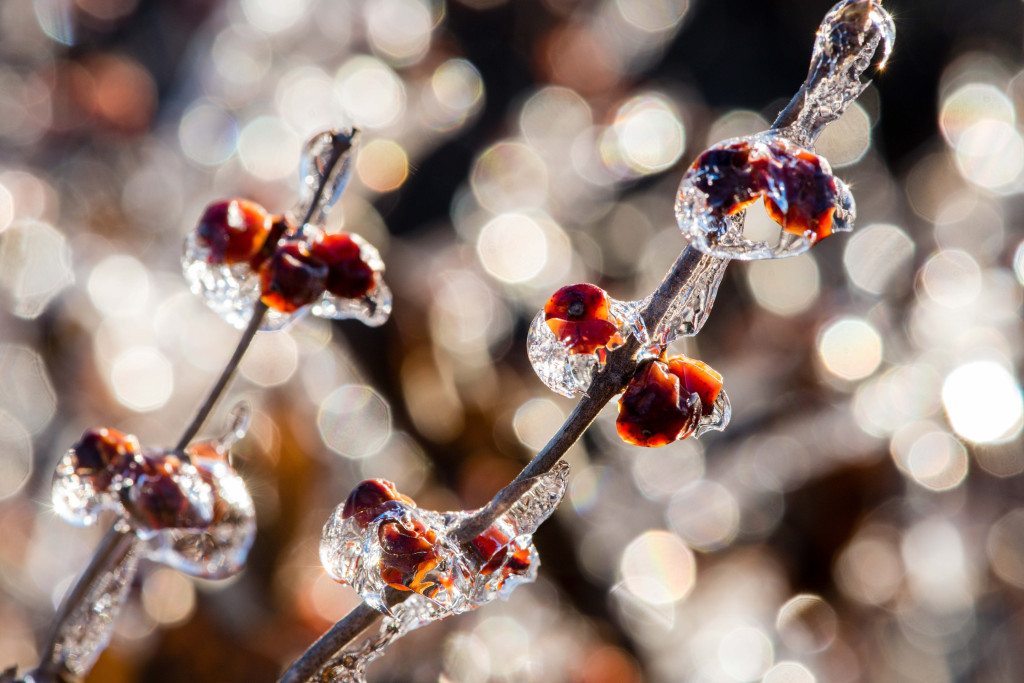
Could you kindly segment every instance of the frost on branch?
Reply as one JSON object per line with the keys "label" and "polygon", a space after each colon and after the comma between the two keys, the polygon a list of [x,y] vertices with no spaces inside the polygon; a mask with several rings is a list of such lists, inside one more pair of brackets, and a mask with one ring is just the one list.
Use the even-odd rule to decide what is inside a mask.
{"label": "frost on branch", "polygon": [[[335,580],[353,586],[370,606],[386,614],[379,633],[362,646],[344,651],[325,668],[318,681],[362,681],[366,665],[381,655],[391,641],[432,621],[480,607],[497,598],[507,598],[517,585],[535,580],[540,561],[531,536],[552,513],[565,493],[569,467],[562,461],[553,470],[537,477],[535,483],[487,530],[464,545],[455,540],[453,531],[471,512],[438,513],[417,508],[412,500],[398,493],[391,482],[369,479],[356,486],[343,505],[337,508],[325,526],[319,553],[325,569]],[[385,601],[385,588],[415,593],[391,609]]]}
{"label": "frost on branch", "polygon": [[603,366],[608,352],[622,345],[631,334],[646,343],[647,333],[639,314],[640,308],[638,302],[621,302],[610,298],[605,291],[589,283],[562,287],[553,295],[532,322],[528,339],[528,356],[535,371],[544,384],[557,393],[569,397],[584,392],[589,385],[596,370]]}
{"label": "frost on branch", "polygon": [[351,233],[324,234],[323,227],[329,209],[337,202],[350,174],[353,133],[325,132],[314,137],[306,146],[300,169],[299,204],[286,215],[272,216],[254,202],[235,198],[209,205],[197,226],[187,237],[181,266],[192,291],[203,297],[209,307],[238,329],[245,328],[259,300],[269,307],[261,329],[280,329],[311,311],[317,316],[335,319],[355,318],[371,326],[380,326],[390,315],[392,295],[383,278],[384,264],[377,249],[359,236]]}

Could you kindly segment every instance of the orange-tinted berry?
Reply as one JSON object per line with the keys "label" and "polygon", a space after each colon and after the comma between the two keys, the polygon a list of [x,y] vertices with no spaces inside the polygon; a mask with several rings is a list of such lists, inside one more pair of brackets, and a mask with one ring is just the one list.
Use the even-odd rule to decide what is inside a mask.
{"label": "orange-tinted berry", "polygon": [[700,413],[690,398],[690,394],[681,390],[679,378],[670,372],[666,363],[655,359],[642,366],[630,381],[619,403],[619,414],[616,423],[618,433],[623,440],[634,445],[650,447],[662,446],[690,435],[696,428]]}
{"label": "orange-tinted berry", "polygon": [[667,357],[669,371],[680,380],[682,390],[686,393],[695,393],[700,398],[703,416],[711,413],[723,384],[722,375],[706,364],[701,361],[680,355]]}
{"label": "orange-tinted berry", "polygon": [[509,540],[508,536],[496,527],[492,526],[471,541],[471,546],[485,563],[480,572],[483,575],[488,575],[494,572],[504,561],[508,553]]}
{"label": "orange-tinted berry", "polygon": [[75,473],[80,476],[102,476],[108,483],[111,476],[129,463],[140,448],[134,437],[109,428],[88,429],[72,448]]}
{"label": "orange-tinted berry", "polygon": [[213,203],[207,207],[196,229],[198,241],[209,248],[208,262],[213,263],[236,263],[248,261],[259,251],[267,237],[270,227],[270,220],[265,210],[259,204],[243,199],[232,199]]}
{"label": "orange-tinted berry", "polygon": [[610,300],[605,290],[590,284],[579,284],[561,288],[550,297],[544,308],[545,321],[555,336],[566,345],[571,353],[582,354],[592,353],[614,341],[621,341],[618,331],[619,323],[612,318],[610,307]]}
{"label": "orange-tinted berry", "polygon": [[439,562],[434,546],[436,539],[435,533],[414,519],[409,527],[399,521],[389,520],[382,523],[378,528],[378,538],[381,548],[381,558],[380,562],[381,576],[388,585],[399,590],[411,590],[422,593],[433,586],[433,582],[427,581],[425,575],[437,566]]}
{"label": "orange-tinted berry", "polygon": [[783,188],[785,211],[770,192],[765,194],[765,207],[770,216],[788,232],[801,235],[810,230],[815,241],[832,234],[832,221],[838,199],[838,190],[834,176],[826,171],[821,158],[801,148],[781,140],[774,140],[771,145],[771,150],[776,162],[767,167],[764,184],[772,183]]}
{"label": "orange-tinted berry", "polygon": [[352,299],[361,297],[372,291],[376,284],[374,270],[362,259],[360,245],[348,234],[341,233],[327,235],[312,245],[312,254],[325,263],[329,269],[326,287],[328,291],[337,296]]}
{"label": "orange-tinted berry", "polygon": [[365,528],[377,517],[388,509],[402,506],[415,507],[414,501],[398,492],[392,482],[382,479],[369,479],[359,483],[351,492],[345,502],[342,513],[342,519],[353,517],[359,528]]}
{"label": "orange-tinted berry", "polygon": [[326,264],[314,257],[303,242],[291,241],[278,246],[271,257],[262,267],[260,271],[262,284],[262,301],[270,307],[281,312],[289,313],[311,303],[324,293],[328,270]]}

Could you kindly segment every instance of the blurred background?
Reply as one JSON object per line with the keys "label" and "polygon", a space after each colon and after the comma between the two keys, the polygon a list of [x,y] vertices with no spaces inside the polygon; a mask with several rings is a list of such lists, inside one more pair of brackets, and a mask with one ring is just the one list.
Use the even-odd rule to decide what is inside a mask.
{"label": "blurred background", "polygon": [[[765,129],[806,75],[815,28],[831,3],[827,0],[5,0],[0,5],[0,665],[33,666],[55,607],[103,532],[66,526],[49,508],[53,465],[85,428],[103,425],[135,433],[146,446],[173,445],[239,337],[187,290],[179,265],[182,240],[210,200],[245,195],[280,213],[295,202],[300,145],[320,129],[355,124],[363,133],[352,182],[328,225],[360,233],[381,249],[395,296],[393,317],[379,329],[307,318],[288,333],[260,333],[206,433],[219,433],[232,402],[244,397],[257,411],[237,463],[256,501],[260,533],[242,576],[213,584],[148,563],[90,681],[269,681],[359,599],[320,568],[317,551],[322,524],[356,481],[387,477],[424,507],[442,510],[480,506],[545,443],[573,407],[535,378],[524,353],[528,322],[555,288],[591,280],[622,301],[647,296],[684,245],[671,213],[674,191],[685,166],[712,142]],[[573,469],[566,500],[535,538],[543,560],[540,580],[504,602],[425,628],[400,641],[369,673],[377,681],[697,681],[701,682],[1024,681],[1024,462],[1021,388],[1024,153],[1024,5],[1018,0],[891,0],[898,40],[888,68],[817,146],[856,193],[858,226],[793,259],[731,265],[703,333],[678,348],[723,372],[734,416],[726,432],[646,451],[617,440],[612,405],[568,456]]]}

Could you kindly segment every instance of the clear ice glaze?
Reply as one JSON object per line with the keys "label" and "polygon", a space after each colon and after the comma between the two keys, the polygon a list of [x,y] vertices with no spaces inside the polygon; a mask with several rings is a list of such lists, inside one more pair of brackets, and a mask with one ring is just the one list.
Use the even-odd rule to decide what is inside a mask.
{"label": "clear ice glaze", "polygon": [[52,662],[59,664],[74,674],[82,676],[90,671],[101,653],[110,642],[115,622],[127,595],[138,566],[138,555],[130,548],[124,558],[93,583],[86,597],[63,623],[55,643]]}
{"label": "clear ice glaze", "polygon": [[[590,353],[573,353],[547,326],[543,309],[534,319],[530,328],[527,345],[528,356],[535,372],[546,386],[557,393],[570,398],[577,394],[584,393],[589,386],[596,371],[603,366],[602,354],[615,349],[615,345]],[[620,322],[618,333],[624,341],[631,335],[638,336],[642,343],[647,343],[647,333],[639,314],[640,306],[638,302],[623,302],[611,299],[611,316]]]}

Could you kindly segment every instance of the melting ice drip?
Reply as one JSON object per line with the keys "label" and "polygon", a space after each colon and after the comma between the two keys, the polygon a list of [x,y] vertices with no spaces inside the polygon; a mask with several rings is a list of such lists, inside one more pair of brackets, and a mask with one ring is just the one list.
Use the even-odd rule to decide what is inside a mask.
{"label": "melting ice drip", "polygon": [[95,524],[101,511],[110,510],[119,516],[118,524],[137,537],[125,555],[91,586],[89,595],[63,623],[54,648],[53,663],[61,663],[75,674],[86,674],[110,639],[114,621],[130,586],[140,557],[160,562],[196,577],[219,580],[240,571],[255,537],[255,510],[245,484],[229,463],[229,448],[246,432],[250,415],[244,404],[235,409],[230,430],[220,439],[190,444],[183,459],[171,451],[140,448],[136,438],[110,429],[92,429],[62,457],[56,468],[52,491],[53,508],[65,521],[82,527]]}
{"label": "melting ice drip", "polygon": [[[339,199],[350,177],[353,133],[323,132],[313,137],[306,145],[300,163],[299,201],[282,223],[289,226],[283,234],[272,234],[269,238],[280,242],[297,241],[310,244],[322,240],[327,214]],[[182,261],[183,272],[192,292],[201,296],[210,308],[236,328],[243,329],[251,318],[255,306],[264,293],[259,270],[250,260],[228,262],[214,254],[195,229],[186,239]],[[281,329],[310,312],[317,316],[332,319],[357,319],[370,326],[381,326],[389,317],[392,305],[392,294],[382,277],[384,264],[377,249],[358,235],[348,234],[358,247],[360,260],[375,273],[374,287],[364,294],[352,297],[324,291],[309,304],[288,312],[269,308],[260,329]],[[339,143],[348,147],[332,166],[331,160]],[[309,218],[305,224],[297,224],[308,214]]]}
{"label": "melting ice drip", "polygon": [[[386,614],[378,633],[361,646],[345,650],[327,665],[317,680],[363,682],[366,665],[380,656],[394,639],[433,621],[479,607],[498,598],[506,599],[517,586],[535,580],[540,561],[531,539],[534,532],[553,512],[565,492],[569,468],[563,460],[549,472],[537,477],[535,483],[483,534],[462,545],[452,533],[471,512],[438,513],[414,507],[416,503],[396,492],[390,482],[370,479],[356,487],[345,503],[337,508],[325,526],[320,549],[321,562],[334,580],[353,586],[367,604]],[[388,588],[414,593],[408,599],[389,609],[384,592]]]}

